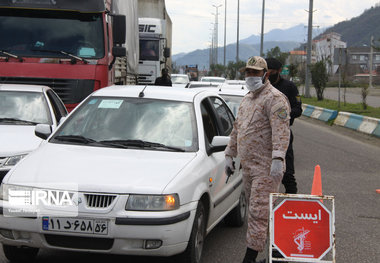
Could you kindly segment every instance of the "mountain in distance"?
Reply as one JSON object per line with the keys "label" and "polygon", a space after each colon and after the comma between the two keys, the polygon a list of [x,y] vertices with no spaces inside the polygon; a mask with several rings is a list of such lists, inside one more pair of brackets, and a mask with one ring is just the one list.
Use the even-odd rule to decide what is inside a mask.
{"label": "mountain in distance", "polygon": [[[371,36],[374,36],[375,44],[377,46],[379,46],[380,34],[380,2],[373,7],[364,11],[361,15],[345,21],[339,23],[327,29],[325,33],[335,32],[342,35],[341,40],[348,43],[347,44],[348,47],[359,47],[364,45],[369,46],[370,42]],[[318,38],[322,36],[316,37]]]}
{"label": "mountain in distance", "polygon": [[[305,42],[307,38],[307,27],[302,24],[286,29],[275,29],[270,31],[264,35],[264,48],[263,46],[264,53],[273,48],[278,46],[282,52],[288,52],[300,46],[300,44]],[[187,53],[181,53],[173,55],[172,59],[176,64],[177,66],[192,65],[196,64],[201,69],[208,69],[209,65],[210,49],[205,49],[201,50],[197,50]],[[259,35],[253,35],[239,41],[239,59],[244,61],[252,56],[259,55],[260,47],[260,42],[261,40]],[[226,45],[226,62],[228,65],[228,61],[236,61],[236,44],[237,43]],[[223,65],[224,53],[224,47],[218,47],[218,63]],[[314,29],[313,35],[317,35],[322,29]]]}
{"label": "mountain in distance", "polygon": [[[308,28],[303,24],[299,24],[291,28],[285,29],[275,29],[268,32],[264,34],[264,42],[272,41],[276,41],[283,42],[292,41],[302,43],[306,42],[307,40]],[[261,35],[254,35],[242,40],[241,39],[240,43],[249,44],[259,44],[261,40]],[[317,28],[313,28],[313,37],[318,35],[325,30],[323,29]]]}
{"label": "mountain in distance", "polygon": [[[193,65],[197,65],[200,70],[208,69],[209,67],[210,49],[198,49],[176,58],[175,60],[173,55],[173,60],[177,66]],[[245,61],[252,56],[259,55],[260,51],[260,44],[251,45],[242,43],[244,44],[239,44],[239,59]],[[287,52],[295,48],[299,47],[300,43],[288,41],[289,42],[281,42],[272,41],[268,42],[264,42],[263,50],[269,50],[277,46],[279,46],[282,52]],[[230,61],[236,62],[236,44],[231,44],[226,46],[226,65]],[[218,51],[218,63],[223,65],[224,53],[224,48],[219,46]]]}

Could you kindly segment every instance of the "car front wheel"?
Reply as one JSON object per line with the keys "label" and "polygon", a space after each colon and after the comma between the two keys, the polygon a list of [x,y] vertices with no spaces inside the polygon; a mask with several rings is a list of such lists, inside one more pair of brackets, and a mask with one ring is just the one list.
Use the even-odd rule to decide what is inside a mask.
{"label": "car front wheel", "polygon": [[3,245],[3,249],[5,257],[11,262],[31,262],[35,259],[37,255],[39,250],[38,248],[24,247],[19,247],[8,245]]}
{"label": "car front wheel", "polygon": [[203,203],[199,201],[197,208],[193,226],[191,233],[189,242],[186,250],[180,256],[180,262],[189,263],[198,263],[201,261],[201,257],[205,238],[206,232],[206,214],[205,209]]}

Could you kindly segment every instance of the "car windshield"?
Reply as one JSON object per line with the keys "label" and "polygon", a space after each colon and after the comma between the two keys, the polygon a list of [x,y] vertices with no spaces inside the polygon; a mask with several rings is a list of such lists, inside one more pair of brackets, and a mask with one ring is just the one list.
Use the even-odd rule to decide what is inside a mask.
{"label": "car windshield", "polygon": [[227,104],[233,113],[236,118],[237,116],[238,110],[241,102],[243,98],[243,96],[227,95],[220,94]]}
{"label": "car windshield", "polygon": [[49,112],[47,102],[45,98],[42,93],[33,92],[13,91],[0,91],[0,125],[34,125],[38,123],[43,124],[47,124],[51,125],[52,121]]}
{"label": "car windshield", "polygon": [[[64,138],[76,142],[80,141],[89,146],[94,145],[99,146],[99,142],[108,147],[117,147],[122,144],[128,148],[128,146],[141,146],[150,150],[151,147],[144,147],[153,143],[175,148],[185,151],[196,151],[198,148],[198,142],[196,128],[194,111],[192,103],[173,101],[146,99],[142,98],[102,97],[91,97],[84,102],[54,135],[52,142],[60,143],[63,140],[54,140]],[[159,147],[159,150],[168,150]]]}
{"label": "car windshield", "polygon": [[6,8],[8,9],[0,9],[0,50],[16,55],[22,56],[39,57],[67,57],[63,52],[68,53],[85,58],[100,58],[104,57],[104,38],[101,14],[92,14],[56,11],[28,10]]}
{"label": "car windshield", "polygon": [[172,74],[171,79],[172,83],[175,84],[186,84],[190,81],[189,80],[187,76],[173,76]]}
{"label": "car windshield", "polygon": [[140,60],[146,60],[157,61],[159,58],[159,41],[157,40],[152,40],[140,39],[139,45],[140,47]]}
{"label": "car windshield", "polygon": [[225,81],[225,79],[221,78],[209,78],[205,77],[207,78],[202,78],[201,81],[204,82],[211,82],[224,83]]}

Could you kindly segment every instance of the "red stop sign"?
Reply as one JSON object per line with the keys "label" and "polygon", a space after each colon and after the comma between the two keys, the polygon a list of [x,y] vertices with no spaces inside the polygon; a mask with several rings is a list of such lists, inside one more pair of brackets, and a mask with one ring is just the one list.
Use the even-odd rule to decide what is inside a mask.
{"label": "red stop sign", "polygon": [[292,258],[309,258],[320,259],[331,249],[332,245],[331,214],[322,203],[317,200],[296,200],[285,200],[274,209],[273,244],[285,257]]}

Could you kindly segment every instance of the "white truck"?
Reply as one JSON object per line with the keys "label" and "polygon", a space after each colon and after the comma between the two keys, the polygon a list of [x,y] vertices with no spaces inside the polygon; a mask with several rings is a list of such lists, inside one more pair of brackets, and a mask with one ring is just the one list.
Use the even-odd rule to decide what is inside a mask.
{"label": "white truck", "polygon": [[160,76],[162,68],[167,68],[171,72],[172,63],[171,58],[172,30],[172,22],[166,10],[164,0],[139,0],[138,12],[139,20],[140,56],[138,74],[139,72],[138,83],[142,85],[150,85],[154,84],[156,78]]}

